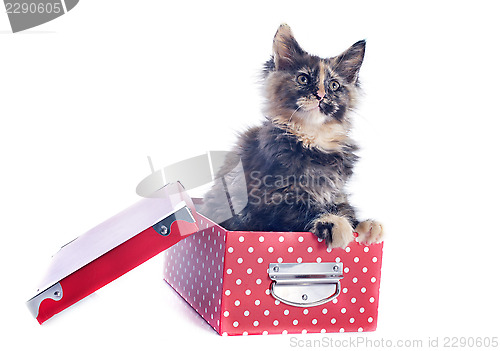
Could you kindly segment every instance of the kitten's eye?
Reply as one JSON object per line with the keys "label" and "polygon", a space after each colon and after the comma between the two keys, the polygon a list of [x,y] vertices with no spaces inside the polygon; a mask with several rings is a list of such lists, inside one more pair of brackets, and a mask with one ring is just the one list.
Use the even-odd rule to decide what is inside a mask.
{"label": "kitten's eye", "polygon": [[335,91],[339,89],[340,88],[340,84],[337,81],[333,80],[329,83],[329,88],[333,91]]}
{"label": "kitten's eye", "polygon": [[302,85],[307,85],[309,82],[309,77],[305,74],[300,74],[297,78],[297,82]]}

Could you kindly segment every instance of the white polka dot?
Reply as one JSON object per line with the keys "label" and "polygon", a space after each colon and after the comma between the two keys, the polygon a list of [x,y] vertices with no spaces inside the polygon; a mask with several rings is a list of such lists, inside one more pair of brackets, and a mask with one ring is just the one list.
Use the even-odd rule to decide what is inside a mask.
{"label": "white polka dot", "polygon": [[341,333],[345,332],[345,329],[344,328],[340,328],[339,331]]}
{"label": "white polka dot", "polygon": [[258,321],[254,321],[253,324],[256,328],[259,324],[259,322]]}
{"label": "white polka dot", "polygon": [[234,322],[233,323],[233,327],[238,327],[239,323],[236,321]]}
{"label": "white polka dot", "polygon": [[283,312],[284,315],[288,315],[289,314],[289,310],[285,309]]}
{"label": "white polka dot", "polygon": [[229,335],[228,334],[227,332],[223,332],[222,336],[224,337]]}
{"label": "white polka dot", "polygon": [[259,242],[264,242],[264,237],[262,236],[259,237]]}
{"label": "white polka dot", "polygon": [[347,267],[345,267],[344,270],[345,273],[348,273],[349,272],[349,268]]}
{"label": "white polka dot", "polygon": [[265,295],[270,295],[270,290],[268,289],[266,289],[265,293],[267,294]]}
{"label": "white polka dot", "polygon": [[370,297],[369,301],[371,302],[369,303],[373,303],[375,300],[375,298],[374,297]]}
{"label": "white polka dot", "polygon": [[336,323],[336,319],[334,318],[331,319],[331,324],[335,324]]}
{"label": "white polka dot", "polygon": [[252,273],[252,269],[250,268],[247,269],[247,274],[251,274]]}
{"label": "white polka dot", "polygon": [[372,323],[373,322],[373,318],[371,317],[369,317],[368,320],[369,323]]}
{"label": "white polka dot", "polygon": [[259,257],[257,260],[258,263],[262,263],[263,262],[263,258]]}
{"label": "white polka dot", "polygon": [[251,294],[251,290],[249,289],[248,288],[245,292],[245,293],[247,296]]}
{"label": "white polka dot", "polygon": [[322,311],[323,314],[327,314],[328,312],[328,311],[325,307]]}
{"label": "white polka dot", "polygon": [[239,242],[244,242],[245,238],[242,236],[239,237]]}
{"label": "white polka dot", "polygon": [[298,239],[299,242],[303,242],[304,240],[305,239],[301,236],[299,236]]}
{"label": "white polka dot", "polygon": [[368,268],[367,267],[363,267],[362,271],[364,272],[362,273],[366,273],[368,270]]}
{"label": "white polka dot", "polygon": [[298,263],[302,263],[302,258],[300,257],[298,257],[297,260]]}
{"label": "white polka dot", "polygon": [[242,259],[241,257],[237,259],[237,261],[240,265],[243,261],[243,257]]}
{"label": "white polka dot", "polygon": [[260,300],[256,299],[258,300],[254,300],[256,301],[254,302],[256,306],[260,305]]}
{"label": "white polka dot", "polygon": [[279,242],[283,242],[284,241],[284,237],[282,236],[279,237]]}
{"label": "white polka dot", "polygon": [[313,249],[312,247],[308,247],[307,251],[310,253],[314,250]]}
{"label": "white polka dot", "polygon": [[304,309],[303,312],[304,315],[307,315],[309,313],[308,309]]}
{"label": "white polka dot", "polygon": [[359,257],[356,257],[352,260],[356,263],[360,262],[359,261]]}
{"label": "white polka dot", "polygon": [[275,302],[275,305],[279,305],[280,303],[280,301],[279,300],[275,300],[274,304]]}
{"label": "white polka dot", "polygon": [[342,308],[341,311],[342,314],[345,314],[346,312],[346,308]]}
{"label": "white polka dot", "polygon": [[364,247],[364,251],[365,253],[369,252],[369,247]]}
{"label": "white polka dot", "polygon": [[268,310],[266,310],[263,312],[265,316],[268,316],[270,313],[270,311]]}
{"label": "white polka dot", "polygon": [[363,328],[361,326],[359,329],[358,327],[358,332],[363,332]]}
{"label": "white polka dot", "polygon": [[230,290],[226,290],[225,293],[226,296],[228,296],[232,293],[231,292]]}
{"label": "white polka dot", "polygon": [[228,317],[229,316],[229,312],[227,311],[226,311],[223,313],[224,317]]}
{"label": "white polka dot", "polygon": [[358,278],[356,277],[355,277],[352,279],[353,283],[357,283],[358,282]]}
{"label": "white polka dot", "polygon": [[239,306],[240,305],[240,301],[239,300],[235,300],[234,304],[235,306]]}
{"label": "white polka dot", "polygon": [[305,330],[304,328],[302,331],[302,334],[306,334],[307,332],[306,328]]}
{"label": "white polka dot", "polygon": [[345,251],[349,253],[351,250],[351,248],[350,247],[347,247],[346,246]]}
{"label": "white polka dot", "polygon": [[253,247],[249,247],[248,250],[249,253],[253,253],[254,250]]}
{"label": "white polka dot", "polygon": [[276,326],[280,323],[279,322],[278,320],[274,320],[273,323],[274,326]]}
{"label": "white polka dot", "polygon": [[353,297],[351,300],[351,303],[355,303],[356,302],[356,298]]}
{"label": "white polka dot", "polygon": [[247,316],[245,317],[249,316],[250,312],[247,310],[245,311],[244,312],[244,316]]}
{"label": "white polka dot", "polygon": [[362,293],[365,293],[367,289],[364,287],[362,287],[361,290]]}
{"label": "white polka dot", "polygon": [[228,250],[229,253],[232,253],[234,251],[233,247],[229,247]]}
{"label": "white polka dot", "polygon": [[232,269],[228,268],[230,269],[227,269],[227,274],[231,274],[232,273]]}
{"label": "white polka dot", "polygon": [[294,320],[293,320],[292,324],[295,325],[296,325],[298,324],[298,320],[296,319]]}
{"label": "white polka dot", "polygon": [[248,335],[248,333],[249,332],[245,331],[241,334],[244,336]]}
{"label": "white polka dot", "polygon": [[376,282],[376,278],[374,277],[372,277],[371,280],[372,283],[375,283]]}
{"label": "white polka dot", "polygon": [[378,259],[376,258],[378,257],[373,257],[372,260],[375,264],[376,263]]}
{"label": "white polka dot", "polygon": [[278,257],[277,261],[278,263],[282,263],[283,262],[283,258],[282,257]]}
{"label": "white polka dot", "polygon": [[326,329],[321,329],[320,333],[326,333]]}
{"label": "white polka dot", "polygon": [[262,281],[261,279],[257,279],[256,282],[257,285],[259,285],[263,282]]}
{"label": "white polka dot", "polygon": [[321,257],[318,257],[316,260],[317,263],[320,263],[322,261]]}
{"label": "white polka dot", "polygon": [[273,247],[269,247],[268,250],[269,253],[271,253],[275,250],[274,249]]}
{"label": "white polka dot", "polygon": [[293,251],[293,247],[289,247],[288,250],[289,253],[292,253]]}
{"label": "white polka dot", "polygon": [[263,330],[262,335],[268,335],[268,331],[264,331]]}
{"label": "white polka dot", "polygon": [[283,330],[282,333],[284,335],[288,334],[287,330]]}
{"label": "white polka dot", "polygon": [[313,325],[317,324],[317,319],[314,319],[311,321]]}
{"label": "white polka dot", "polygon": [[365,308],[361,307],[359,310],[360,313],[364,313],[365,312]]}
{"label": "white polka dot", "polygon": [[348,292],[348,289],[347,288],[343,288],[343,290],[342,290],[344,294]]}
{"label": "white polka dot", "polygon": [[325,250],[329,253],[331,253],[332,249],[332,248],[329,247]]}

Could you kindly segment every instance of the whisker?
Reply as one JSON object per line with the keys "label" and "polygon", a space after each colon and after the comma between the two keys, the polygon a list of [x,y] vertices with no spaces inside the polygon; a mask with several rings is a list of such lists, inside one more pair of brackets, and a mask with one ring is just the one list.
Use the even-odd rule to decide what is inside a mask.
{"label": "whisker", "polygon": [[[293,112],[288,120],[288,123],[290,123],[292,119],[294,114],[301,108],[305,105],[303,104],[301,105],[299,105]],[[288,132],[287,128],[286,130],[285,128],[283,135],[286,136],[292,135],[292,133]],[[290,148],[292,148],[291,141],[292,140],[289,140]]]}
{"label": "whisker", "polygon": [[300,105],[299,105],[297,109],[295,109],[295,110],[291,115],[288,121],[289,122],[291,122],[291,120],[293,116],[300,108],[304,106],[304,104]]}
{"label": "whisker", "polygon": [[[288,123],[290,123],[292,119],[294,114],[301,108],[305,105],[303,104],[301,105],[299,105],[297,109],[293,110],[295,111],[293,112],[288,120]],[[291,135],[291,133],[289,133],[286,129],[284,132],[284,135]]]}

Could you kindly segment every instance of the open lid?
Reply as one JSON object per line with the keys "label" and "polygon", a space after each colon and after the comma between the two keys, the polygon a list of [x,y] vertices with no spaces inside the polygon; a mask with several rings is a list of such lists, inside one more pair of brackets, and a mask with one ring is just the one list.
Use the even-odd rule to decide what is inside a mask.
{"label": "open lid", "polygon": [[[180,183],[176,182],[167,185],[160,189],[151,197],[143,199],[76,238],[62,247],[52,258],[46,275],[38,285],[37,293],[42,292],[96,259],[148,228],[156,224],[183,208],[188,208],[194,216],[195,208],[191,200]],[[180,235],[191,235],[191,231]]]}

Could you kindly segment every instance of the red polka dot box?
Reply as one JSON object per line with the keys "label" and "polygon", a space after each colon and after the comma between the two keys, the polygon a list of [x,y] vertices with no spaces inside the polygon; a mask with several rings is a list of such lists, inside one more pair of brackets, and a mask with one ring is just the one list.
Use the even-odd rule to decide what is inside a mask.
{"label": "red polka dot box", "polygon": [[221,335],[275,334],[298,333],[352,332],[375,331],[377,324],[377,319],[383,243],[366,246],[354,241],[344,249],[328,249],[323,241],[310,232],[260,232],[228,231],[199,214],[195,214],[200,230],[167,250],[165,256],[164,279]]}

